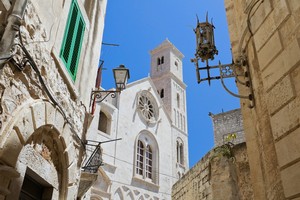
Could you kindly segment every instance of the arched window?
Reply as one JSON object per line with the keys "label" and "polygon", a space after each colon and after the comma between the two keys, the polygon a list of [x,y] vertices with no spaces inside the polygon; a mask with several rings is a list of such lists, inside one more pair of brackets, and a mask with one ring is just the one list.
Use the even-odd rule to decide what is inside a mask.
{"label": "arched window", "polygon": [[164,56],[162,56],[161,59],[161,64],[165,63],[164,62]]}
{"label": "arched window", "polygon": [[177,159],[177,163],[183,165],[184,165],[184,148],[183,141],[179,138],[178,137],[176,144]]}
{"label": "arched window", "polygon": [[158,183],[158,146],[156,141],[152,135],[152,134],[146,131],[141,133],[138,137],[138,139],[136,145],[136,159],[135,174],[134,176],[139,179],[142,179],[146,181],[150,181],[154,183]]}
{"label": "arched window", "polygon": [[161,89],[160,93],[160,97],[163,98],[164,98],[164,89]]}
{"label": "arched window", "polygon": [[183,144],[180,144],[180,148],[179,146],[180,150],[179,148],[180,154],[180,164],[183,165],[184,165],[184,155]]}
{"label": "arched window", "polygon": [[110,119],[104,112],[100,111],[98,125],[98,130],[105,133],[109,134],[110,124]]}
{"label": "arched window", "polygon": [[161,59],[159,58],[157,58],[157,65],[160,65],[161,63]]}

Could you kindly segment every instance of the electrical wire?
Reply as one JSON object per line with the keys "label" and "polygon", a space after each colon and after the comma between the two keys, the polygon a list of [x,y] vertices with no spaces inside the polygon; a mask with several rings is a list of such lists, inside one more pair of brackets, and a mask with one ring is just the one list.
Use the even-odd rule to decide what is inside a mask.
{"label": "electrical wire", "polygon": [[[113,158],[117,160],[125,163],[133,167],[135,166],[134,164],[125,160],[120,159],[115,156],[110,155],[103,152],[101,153],[109,157]],[[153,170],[154,172],[154,174],[158,174],[163,175],[170,178],[178,179],[179,178],[168,174],[158,172],[157,170]]]}

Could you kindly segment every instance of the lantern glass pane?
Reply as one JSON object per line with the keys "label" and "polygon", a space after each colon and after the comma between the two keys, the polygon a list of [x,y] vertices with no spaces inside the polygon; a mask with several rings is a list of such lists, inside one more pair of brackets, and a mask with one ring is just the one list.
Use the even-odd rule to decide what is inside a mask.
{"label": "lantern glass pane", "polygon": [[125,89],[126,83],[127,85],[128,75],[128,70],[123,68],[119,68],[121,67],[117,68],[113,70],[114,74],[114,76],[117,90],[118,89]]}

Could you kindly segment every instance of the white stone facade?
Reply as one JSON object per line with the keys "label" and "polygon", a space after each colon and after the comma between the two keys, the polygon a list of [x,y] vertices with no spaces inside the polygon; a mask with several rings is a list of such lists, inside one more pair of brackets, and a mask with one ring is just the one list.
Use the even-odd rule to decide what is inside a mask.
{"label": "white stone facade", "polygon": [[[78,191],[83,189],[79,187],[82,173],[81,168],[82,162],[85,156],[85,151],[83,141],[88,127],[83,121],[89,117],[88,111],[84,108],[89,102],[89,94],[85,88],[93,88],[96,75],[102,39],[106,6],[106,0],[94,1],[76,0],[54,1],[40,0],[42,1],[18,0],[8,1],[0,0],[0,18],[1,22],[0,31],[0,124],[0,199],[18,199],[26,195],[33,195],[28,190],[27,186],[38,190],[37,199],[68,199],[73,200],[81,197]],[[61,57],[61,50],[71,9],[74,4],[80,13],[84,24],[82,33],[81,47],[78,52],[76,68],[72,78]],[[74,46],[78,45],[75,41]]]}
{"label": "white stone facade", "polygon": [[[87,139],[99,141],[107,141],[121,138],[121,140],[102,144],[104,166],[99,168],[98,179],[91,190],[90,199],[112,199],[117,200],[150,199],[154,200],[163,199],[171,199],[171,190],[172,186],[188,169],[188,146],[186,121],[185,86],[182,80],[182,60],[183,56],[167,39],[156,49],[151,52],[151,76],[128,84],[126,89],[115,99],[108,99],[97,106],[94,118]],[[173,117],[173,108],[181,114],[184,126],[177,127]],[[159,56],[160,60],[163,55],[164,62],[158,66],[156,62]],[[172,71],[175,66],[175,60],[179,63],[178,71]],[[180,102],[177,102],[177,96],[178,92],[180,96]],[[161,67],[159,72],[157,67]],[[164,89],[163,94],[160,89]]]}

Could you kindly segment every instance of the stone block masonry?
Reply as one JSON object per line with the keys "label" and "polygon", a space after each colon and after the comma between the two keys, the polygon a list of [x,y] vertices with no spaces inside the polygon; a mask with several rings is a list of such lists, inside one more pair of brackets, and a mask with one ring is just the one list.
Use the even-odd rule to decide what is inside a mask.
{"label": "stone block masonry", "polygon": [[[296,0],[250,0],[245,2],[237,0],[225,0],[227,20],[231,28],[229,29],[232,48],[234,53],[233,57],[237,58],[241,52],[245,53],[247,57],[250,70],[254,93],[255,103],[255,107],[251,110],[242,103],[241,110],[243,117],[245,135],[254,194],[254,199],[265,199],[276,200],[289,199],[294,200],[300,198],[300,169],[299,167],[300,155],[298,150],[300,146],[299,138],[300,118],[300,89],[299,82],[300,56],[300,1]],[[247,28],[239,26],[247,22]]]}
{"label": "stone block masonry", "polygon": [[227,200],[250,200],[254,199],[253,196],[252,186],[250,180],[250,171],[246,149],[246,143],[241,143],[234,146],[232,150],[235,158],[234,162],[226,157],[220,156],[215,157],[215,151],[213,149],[209,152],[177,182],[173,185],[172,194],[172,200],[214,200],[218,199]]}

